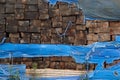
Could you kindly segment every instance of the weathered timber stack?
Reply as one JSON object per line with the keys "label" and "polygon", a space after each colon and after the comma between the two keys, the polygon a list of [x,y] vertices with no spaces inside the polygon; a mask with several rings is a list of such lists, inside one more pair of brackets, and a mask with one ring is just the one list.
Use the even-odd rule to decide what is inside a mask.
{"label": "weathered timber stack", "polygon": [[[35,66],[39,69],[51,68],[54,69],[65,69],[80,70],[86,70],[86,64],[77,64],[73,58],[71,57],[58,57],[52,56],[54,57],[42,57],[28,58],[14,58],[13,61],[14,64],[26,64],[26,68],[28,69],[32,69],[35,63],[37,66]],[[7,58],[8,59],[0,59],[0,63],[5,64],[3,63],[7,63],[7,64],[11,63],[11,60]],[[97,64],[91,64],[89,65],[90,67],[89,68],[90,70],[94,70],[96,65]]]}
{"label": "weathered timber stack", "polygon": [[[57,4],[53,6],[43,0],[1,0],[0,3],[1,8],[0,11],[0,39],[4,38],[2,37],[7,37],[7,42],[20,43],[56,43],[75,44],[75,45],[82,44],[86,44],[86,34],[85,27],[83,24],[83,17],[82,10],[78,9],[75,5],[76,4],[70,4],[61,2],[57,2]],[[66,34],[62,36],[59,35],[62,34],[65,32]],[[69,28],[67,30],[67,27],[69,24]],[[70,24],[68,23],[71,22]]]}
{"label": "weathered timber stack", "polygon": [[[84,15],[82,12],[82,10],[78,9],[76,5],[74,4],[70,4],[63,2],[57,2],[54,6],[43,0],[1,0],[0,3],[0,41],[3,37],[7,37],[7,42],[20,43],[53,43],[51,44],[57,43],[79,45],[83,45],[92,43],[98,41],[109,41],[114,40],[115,36],[120,34],[119,30],[119,26],[120,22],[118,21],[111,21],[91,20],[86,20],[88,21],[84,22]],[[65,35],[62,33],[66,33]]]}
{"label": "weathered timber stack", "polygon": [[115,40],[115,36],[118,35],[120,35],[120,22],[118,21],[107,21],[95,20],[91,21],[93,20],[89,20],[87,21],[86,21],[87,35],[87,40],[88,42],[86,43],[90,44],[97,41],[114,41]]}
{"label": "weathered timber stack", "polygon": [[118,35],[120,35],[120,21],[111,21],[110,24],[110,31],[111,39],[114,40],[115,40],[115,36]]}
{"label": "weathered timber stack", "polygon": [[90,44],[94,42],[101,41],[111,41],[110,27],[109,22],[107,21],[101,21],[99,20],[89,21],[90,20],[86,21],[87,34],[87,38],[88,44]]}
{"label": "weathered timber stack", "polygon": [[[55,56],[51,56],[53,57],[41,57],[27,58],[23,57],[25,58],[13,58],[13,60],[12,60],[8,58],[4,59],[0,59],[0,64],[7,64],[5,63],[10,64],[10,63],[19,64],[26,64],[26,68],[28,69],[32,69],[35,63],[37,66],[35,66],[39,69],[51,68],[54,69],[65,69],[80,70],[86,70],[87,68],[86,64],[85,63],[81,64],[75,62],[75,60],[71,57],[61,57],[57,56],[59,57]],[[120,62],[120,59],[118,60],[113,61],[113,63],[109,63],[109,64],[105,62],[103,66],[105,68],[112,66]],[[96,64],[89,64],[89,70],[95,70]]]}
{"label": "weathered timber stack", "polygon": [[[74,4],[70,4],[63,2],[57,2],[54,6],[50,4],[44,0],[0,0],[0,39],[1,41],[3,37],[7,37],[7,42],[20,43],[40,43],[63,44],[82,45],[90,44],[97,41],[111,41],[115,39],[115,36],[120,34],[119,26],[120,22],[118,21],[110,21],[92,20],[88,20],[84,23],[84,14],[83,14],[81,9],[78,9],[76,5]],[[75,69],[84,70],[85,68],[85,64],[76,64],[74,60],[69,60],[69,58],[67,57],[53,57],[43,58],[39,57],[41,58],[24,58],[16,59],[15,58],[14,63],[19,64],[23,64],[23,63],[27,65],[27,68],[31,68],[33,62],[37,62],[38,66],[38,68],[44,68],[71,69]],[[4,62],[9,63],[8,59],[3,59],[0,63]],[[93,69],[95,68],[95,64],[90,64],[90,68]]]}

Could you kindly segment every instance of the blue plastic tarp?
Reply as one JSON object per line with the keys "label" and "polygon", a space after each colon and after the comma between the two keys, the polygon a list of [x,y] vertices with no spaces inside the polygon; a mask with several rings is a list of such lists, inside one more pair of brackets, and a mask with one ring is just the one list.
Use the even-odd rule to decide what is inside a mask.
{"label": "blue plastic tarp", "polygon": [[102,69],[100,68],[96,68],[96,70],[88,74],[90,77],[89,78],[93,80],[95,79],[99,79],[104,80],[102,79],[111,80],[119,80],[120,78],[120,63],[119,63],[115,65],[107,68],[102,68]]}
{"label": "blue plastic tarp", "polygon": [[[114,41],[112,42],[97,42],[89,45],[83,46],[79,45],[79,46],[66,45],[62,44],[22,44],[6,43],[0,44],[0,58],[11,58],[11,56],[14,57],[42,57],[59,56],[70,56],[74,58],[76,62],[77,63],[81,63],[86,64],[86,62],[88,63],[92,63],[99,64],[96,67],[95,71],[89,73],[88,75],[90,79],[91,80],[96,80],[100,79],[105,80],[116,80],[120,78],[120,66],[118,65],[113,66],[106,69],[104,69],[103,64],[104,62],[109,63],[113,63],[114,60],[120,59],[120,42],[118,41]],[[67,80],[65,79],[74,80],[72,79],[76,80],[80,77],[79,76],[75,77],[67,76],[69,77],[62,77],[44,78],[39,78],[36,80],[42,80],[40,79],[47,80]],[[29,77],[24,77],[23,76],[24,80],[29,80]],[[3,75],[4,71],[0,71],[1,75]],[[4,70],[5,69],[1,67],[1,69],[2,69]],[[0,78],[2,79],[3,77],[1,76]],[[13,72],[15,70],[14,68]]]}
{"label": "blue plastic tarp", "polygon": [[8,58],[12,56],[15,57],[41,57],[58,56],[70,56],[74,58],[77,63],[85,63],[87,58],[88,60],[88,62],[91,63],[99,63],[99,61],[105,61],[109,63],[111,63],[115,60],[120,58],[120,52],[119,47],[120,49],[120,43],[118,42],[97,42],[95,43],[90,45],[84,46],[74,46],[70,45],[54,44],[19,44],[9,43],[5,43],[0,45],[0,58]]}
{"label": "blue plastic tarp", "polygon": [[55,5],[57,2],[58,1],[70,3],[77,3],[79,1],[77,0],[48,0],[50,3],[51,4]]}
{"label": "blue plastic tarp", "polygon": [[70,54],[70,47],[66,45],[59,45],[55,44],[57,45],[47,44],[16,44],[6,43],[2,45],[0,45],[0,58],[10,57],[9,56],[9,54],[14,53],[12,55],[15,57],[40,57],[41,55],[41,57],[56,56],[70,56],[69,52]]}

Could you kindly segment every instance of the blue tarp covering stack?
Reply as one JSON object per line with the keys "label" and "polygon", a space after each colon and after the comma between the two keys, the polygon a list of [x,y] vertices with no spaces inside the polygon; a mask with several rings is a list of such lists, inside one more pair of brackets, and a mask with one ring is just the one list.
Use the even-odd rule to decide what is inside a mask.
{"label": "blue tarp covering stack", "polygon": [[[4,43],[0,44],[0,58],[11,58],[11,56],[14,57],[41,57],[58,56],[70,56],[74,58],[76,62],[77,63],[81,63],[85,64],[90,63],[97,64],[96,69],[92,72],[88,72],[87,75],[90,80],[119,80],[120,78],[120,63],[117,64],[113,66],[106,68],[103,67],[103,64],[104,62],[109,63],[113,63],[114,60],[116,60],[120,59],[120,43],[119,38],[120,36],[116,36],[116,41],[108,42],[96,42],[92,44],[84,46],[76,46],[60,44],[22,44]],[[2,79],[1,75],[2,76],[8,76],[10,75],[8,70],[10,70],[10,68],[8,68],[8,65],[0,65],[0,78]],[[16,73],[17,68],[18,68],[20,75],[24,75],[22,74],[25,73],[25,66],[19,65],[14,65],[11,71],[13,72],[11,72],[13,75],[15,71]],[[43,80],[66,80],[66,77],[62,77],[63,78],[56,77],[58,78],[43,78]],[[80,77],[78,76],[74,77],[70,76],[72,77],[67,77],[70,80],[76,80]],[[26,78],[25,80],[27,80]]]}
{"label": "blue tarp covering stack", "polygon": [[87,57],[89,63],[99,63],[99,61],[105,61],[109,63],[112,63],[113,60],[118,59],[120,58],[120,49],[119,51],[120,46],[120,42],[116,42],[117,41],[113,42],[97,42],[93,44],[85,46],[73,46],[69,45],[55,44],[21,44],[5,43],[0,45],[0,58],[9,58],[11,53],[13,57],[41,57],[58,56],[71,56],[75,59],[77,63],[85,63]]}
{"label": "blue tarp covering stack", "polygon": [[109,63],[113,63],[114,60],[116,60],[120,59],[120,47],[119,36],[117,36],[116,39],[116,41],[110,42],[96,42],[90,45],[82,46],[63,45],[61,44],[21,44],[5,43],[0,45],[0,58],[8,58],[12,56],[15,57],[41,57],[58,56],[70,56],[74,58],[77,64],[78,63],[84,63],[82,64],[90,63],[99,64],[96,67],[95,71],[92,71],[94,72],[88,74],[89,78],[94,79],[105,79],[110,78],[107,80],[111,80],[120,78],[120,65],[118,64],[114,66],[110,67],[106,69],[103,68],[103,64],[104,62]]}

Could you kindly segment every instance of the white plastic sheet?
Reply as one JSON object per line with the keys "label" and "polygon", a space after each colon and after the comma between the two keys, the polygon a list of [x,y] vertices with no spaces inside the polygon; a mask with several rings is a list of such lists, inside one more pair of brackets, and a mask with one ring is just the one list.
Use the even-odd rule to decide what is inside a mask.
{"label": "white plastic sheet", "polygon": [[96,19],[109,20],[120,20],[120,0],[79,0],[78,7],[82,9],[86,18],[92,19]]}
{"label": "white plastic sheet", "polygon": [[78,7],[78,8],[82,9],[86,19],[91,19],[96,20],[94,19],[105,20],[112,20],[117,21],[115,20],[120,20],[120,9],[119,11],[120,7],[120,0],[47,0],[52,4],[54,4],[58,1],[66,2],[71,3],[75,3]]}

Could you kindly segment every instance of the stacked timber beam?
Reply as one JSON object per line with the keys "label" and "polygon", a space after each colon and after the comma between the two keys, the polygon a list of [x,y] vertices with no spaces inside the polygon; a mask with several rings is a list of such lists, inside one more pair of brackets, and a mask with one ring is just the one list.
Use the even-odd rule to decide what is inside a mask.
{"label": "stacked timber beam", "polygon": [[[84,14],[83,14],[81,9],[78,9],[76,5],[74,4],[70,4],[63,2],[58,2],[54,5],[49,4],[49,3],[44,0],[0,0],[0,39],[1,41],[3,37],[7,37],[7,42],[18,43],[42,43],[61,44],[84,45],[89,44],[90,44],[97,41],[110,41],[114,40],[116,35],[120,35],[120,22],[118,21],[110,21],[92,20],[88,20],[84,21]],[[43,68],[72,69],[78,69],[82,70],[85,69],[85,64],[77,64],[72,60],[68,61],[70,57],[53,57],[43,58],[39,57],[41,58],[34,58],[28,59],[30,58],[24,58],[16,59],[14,60],[16,64],[26,64],[27,68],[31,68],[32,64],[32,62],[36,62],[37,60],[38,68]],[[1,60],[0,64],[1,63],[5,61],[6,63],[10,62],[6,59],[5,60]],[[92,64],[90,68],[93,69],[95,68],[95,64]]]}
{"label": "stacked timber beam", "polygon": [[[4,59],[0,59],[0,64],[11,64],[9,63],[18,64],[26,64],[26,68],[29,69],[35,68],[34,67],[35,65],[37,69],[43,69],[47,68],[58,69],[66,69],[79,70],[83,70],[83,71],[87,69],[87,65],[86,67],[87,64],[83,63],[83,64],[76,63],[74,59],[71,57],[64,57],[66,56],[62,57],[57,56],[57,57],[55,56],[51,56],[53,57],[41,57],[27,58],[23,57],[25,58],[13,58],[13,60],[12,60],[8,58]],[[103,66],[105,68],[112,66],[119,63],[120,61],[120,59],[118,60],[113,61],[113,63],[109,63],[109,64],[105,62]],[[96,64],[89,64],[89,70],[95,70]],[[12,61],[14,62],[11,62]]]}
{"label": "stacked timber beam", "polygon": [[94,42],[101,41],[111,41],[111,39],[110,35],[111,37],[110,32],[110,26],[108,21],[105,21],[96,20],[92,21],[86,21],[86,28],[88,29],[87,32],[87,38],[88,44],[90,44]]}
{"label": "stacked timber beam", "polygon": [[[86,64],[77,64],[73,58],[71,57],[58,57],[55,56],[51,57],[42,57],[28,58],[14,58],[12,63],[17,64],[26,64],[26,68],[29,69],[35,68],[34,67],[35,65],[37,69],[43,69],[47,68],[56,69],[64,69],[79,70],[84,70],[82,71],[86,70],[87,67]],[[0,63],[3,64],[7,63],[7,64],[11,63],[11,60],[7,58],[8,59],[0,59]],[[97,64],[90,64],[89,66],[89,70],[94,70],[96,65]],[[107,64],[106,66],[108,66]]]}
{"label": "stacked timber beam", "polygon": [[[75,44],[75,45],[82,44],[82,45],[86,44],[86,36],[85,27],[83,24],[83,16],[82,11],[75,6],[75,4],[70,4],[61,2],[57,2],[56,6],[55,4],[54,6],[43,0],[1,0],[0,3],[1,8],[0,11],[0,41],[3,37],[7,37],[7,42],[20,43],[52,43],[52,44],[56,43]],[[65,35],[61,36],[60,35],[65,32]],[[69,27],[67,30],[67,26]],[[71,22],[70,24],[68,23]]]}
{"label": "stacked timber beam", "polygon": [[[91,20],[86,20],[88,21],[84,22],[84,17],[82,11],[83,10],[78,9],[76,5],[74,4],[70,4],[63,2],[57,2],[54,6],[43,0],[0,0],[0,41],[3,37],[7,37],[7,42],[20,43],[53,43],[51,44],[57,43],[77,45],[83,45],[92,43],[98,41],[109,41],[114,40],[115,36],[120,34],[119,27],[120,22],[118,21],[111,21]],[[64,33],[65,32],[66,34],[64,35],[60,35]],[[68,23],[71,22],[71,24]],[[67,28],[68,25],[68,30]]]}
{"label": "stacked timber beam", "polygon": [[[117,21],[111,21],[91,20],[87,20],[85,24],[84,19],[84,17],[82,11],[83,10],[78,9],[76,5],[74,4],[70,4],[63,2],[57,2],[54,6],[43,0],[33,0],[35,1],[29,0],[1,0],[0,3],[0,41],[3,37],[7,37],[7,41],[9,42],[18,43],[61,43],[77,45],[83,45],[92,43],[98,41],[109,41],[114,40],[115,35],[116,35],[120,34],[119,29],[119,22]],[[66,34],[62,36],[62,35],[59,34],[63,34],[65,32]],[[66,29],[69,24],[69,29],[68,27],[67,31]],[[68,23],[70,22],[73,24],[70,24]]]}

